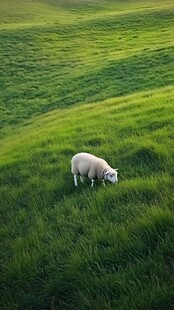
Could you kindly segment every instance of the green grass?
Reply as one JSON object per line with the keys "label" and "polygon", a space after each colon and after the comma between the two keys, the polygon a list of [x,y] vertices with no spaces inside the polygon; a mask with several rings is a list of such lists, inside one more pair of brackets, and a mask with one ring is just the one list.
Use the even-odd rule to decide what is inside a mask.
{"label": "green grass", "polygon": [[[1,221],[0,229],[1,243],[1,308],[5,310],[18,309],[63,309],[154,310],[169,310],[174,308],[174,244],[173,184],[174,170],[174,132],[173,19],[173,1],[129,1],[125,3],[121,1],[27,1],[8,1],[0,5],[1,16],[0,27],[2,65],[0,77],[1,89],[1,139],[0,143]],[[70,159],[78,151],[86,151],[105,158],[111,166],[119,169],[119,181],[117,185],[109,184],[104,188],[99,180],[91,190],[89,180],[75,188],[70,170]]]}
{"label": "green grass", "polygon": [[[173,74],[174,58],[173,42],[174,22],[174,10],[169,1],[167,6],[154,8],[154,2],[151,8],[131,11],[131,0],[129,12],[127,5],[123,15],[119,12],[116,3],[114,11],[97,10],[93,14],[83,13],[83,17],[79,19],[80,15],[79,11],[75,12],[68,18],[69,10],[59,12],[59,6],[54,12],[57,17],[57,22],[49,11],[50,6],[46,7],[49,20],[37,25],[35,19],[24,27],[19,19],[15,26],[9,22],[13,19],[9,16],[8,25],[2,23],[0,35],[1,42],[0,51],[3,61],[0,71],[1,94],[0,98],[1,108],[1,128],[21,123],[33,115],[38,115],[57,108],[70,106],[77,103],[86,103],[98,101],[139,91],[152,89],[173,84],[174,78]],[[40,6],[35,10],[35,5],[28,1],[35,12],[40,12]],[[12,13],[18,17],[16,10]],[[25,7],[21,6],[21,10],[25,11]],[[25,6],[28,13],[28,6]]]}

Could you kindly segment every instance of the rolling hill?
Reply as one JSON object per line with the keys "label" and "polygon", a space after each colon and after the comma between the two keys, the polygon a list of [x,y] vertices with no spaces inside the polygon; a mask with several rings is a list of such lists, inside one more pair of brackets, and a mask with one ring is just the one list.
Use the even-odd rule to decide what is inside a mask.
{"label": "rolling hill", "polygon": [[[1,308],[5,310],[16,309],[66,309],[151,310],[169,310],[174,308],[174,242],[174,197],[173,193],[174,161],[174,36],[174,8],[173,1],[126,1],[42,0],[38,1],[26,0],[9,0],[0,5],[0,52],[1,62],[0,73],[1,139],[0,143],[1,217],[0,233],[1,239]],[[89,180],[75,188],[70,170],[70,159],[78,151],[87,151],[104,158],[114,167],[119,169],[119,181],[117,185],[108,184],[105,189],[99,180],[91,190]]]}

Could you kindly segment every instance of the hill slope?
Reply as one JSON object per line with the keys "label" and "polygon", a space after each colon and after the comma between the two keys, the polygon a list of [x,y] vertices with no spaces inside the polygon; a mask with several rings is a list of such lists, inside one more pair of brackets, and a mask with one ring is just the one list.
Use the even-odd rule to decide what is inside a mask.
{"label": "hill slope", "polygon": [[[1,42],[0,49],[3,61],[1,68],[1,139],[0,143],[1,219],[0,231],[2,271],[0,275],[1,289],[1,308],[5,310],[16,309],[74,309],[144,310],[169,310],[174,308],[174,260],[174,209],[173,181],[174,173],[174,135],[173,36],[173,1],[142,1],[140,6],[138,1],[109,1],[58,0],[54,1],[8,1],[0,5],[1,14],[0,29]],[[109,184],[104,188],[100,182],[96,182],[95,187],[91,190],[89,180],[75,188],[70,170],[70,161],[73,154],[81,150],[93,153],[104,158],[115,168],[119,168],[119,182],[115,185]]]}
{"label": "hill slope", "polygon": [[[1,200],[3,204],[1,208],[2,219],[1,236],[5,242],[3,246],[3,272],[1,282],[4,289],[2,302],[6,309],[32,308],[57,309],[142,309],[173,309],[173,258],[174,252],[173,241],[174,223],[172,186],[173,188],[174,146],[173,133],[174,113],[171,113],[174,102],[174,88],[165,88],[157,92],[146,92],[135,95],[84,106],[52,112],[34,120],[31,124],[19,129],[3,141],[3,153],[1,159]],[[103,157],[113,166],[119,167],[119,183],[103,188],[99,182],[91,189],[88,180],[76,190],[70,170],[70,158],[77,151],[88,151]]]}
{"label": "hill slope", "polygon": [[[75,6],[67,1],[67,8],[62,9],[62,1],[53,1],[46,5],[47,1],[26,1],[25,6],[21,0],[17,4],[13,1],[11,12],[8,4],[1,4],[2,16],[0,36],[1,42],[0,51],[3,61],[0,72],[1,94],[0,98],[1,108],[1,127],[14,125],[22,122],[33,115],[40,114],[61,107],[66,107],[76,103],[87,103],[144,90],[155,89],[159,87],[173,84],[174,76],[173,70],[174,64],[173,36],[174,30],[174,8],[171,1],[166,1],[164,6],[163,1],[144,3],[140,5],[135,2],[129,1],[125,4],[120,2],[109,2],[100,8],[96,1],[92,1],[93,5],[91,11],[78,6],[79,2],[85,5],[86,1],[77,1]],[[55,8],[52,3],[57,3]],[[7,23],[3,22],[6,17]]]}

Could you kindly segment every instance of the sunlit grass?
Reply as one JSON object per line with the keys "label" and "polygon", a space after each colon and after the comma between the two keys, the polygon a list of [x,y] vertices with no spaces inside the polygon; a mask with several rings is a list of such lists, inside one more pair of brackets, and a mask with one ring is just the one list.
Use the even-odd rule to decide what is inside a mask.
{"label": "sunlit grass", "polygon": [[[7,126],[14,126],[35,115],[42,114],[60,107],[64,108],[77,103],[86,103],[103,100],[109,98],[170,85],[173,84],[173,68],[174,64],[173,39],[174,26],[173,9],[170,0],[165,8],[159,6],[154,9],[154,3],[149,4],[149,9],[131,11],[128,10],[122,15],[119,7],[125,8],[121,3],[115,4],[115,10],[109,12],[120,12],[115,15],[104,14],[103,9],[99,10],[97,15],[86,12],[86,18],[77,19],[81,11],[76,8],[73,13],[59,7],[54,8],[54,2],[47,6],[44,1],[44,12],[52,8],[57,17],[57,23],[52,17],[52,21],[38,26],[31,18],[32,24],[20,29],[17,27],[1,29],[0,34],[1,43],[0,50],[3,60],[0,71],[1,95],[0,99],[1,107],[1,129]],[[37,15],[40,9],[35,10],[35,5],[41,5],[29,1],[28,4]],[[22,13],[26,7],[19,3]],[[5,7],[7,16],[9,11],[4,3],[1,8]],[[17,9],[12,11],[14,15],[18,13]],[[74,15],[72,19],[65,13]],[[129,1],[129,5],[138,5]],[[16,26],[20,25],[20,21],[16,21]],[[66,23],[61,22],[63,13],[63,19]],[[43,13],[43,18],[47,15]]]}

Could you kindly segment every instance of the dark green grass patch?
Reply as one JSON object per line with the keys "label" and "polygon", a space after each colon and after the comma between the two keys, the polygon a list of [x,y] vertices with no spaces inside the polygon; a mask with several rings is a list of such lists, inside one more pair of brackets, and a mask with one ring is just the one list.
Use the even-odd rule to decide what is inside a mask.
{"label": "dark green grass patch", "polygon": [[[78,285],[81,287],[81,297],[80,302],[83,302],[87,308],[95,304],[94,300],[97,300],[97,305],[104,305],[110,309],[118,308],[119,309],[128,309],[126,308],[137,309],[140,307],[143,309],[147,306],[151,309],[158,307],[159,303],[157,296],[161,294],[165,289],[165,281],[170,281],[170,289],[172,289],[172,276],[173,272],[169,275],[167,270],[168,266],[167,261],[172,261],[173,245],[172,246],[173,228],[173,219],[171,214],[166,211],[162,212],[158,210],[152,209],[144,218],[139,220],[136,224],[132,224],[128,229],[128,235],[122,227],[114,226],[108,226],[106,231],[101,230],[100,234],[94,227],[92,239],[96,242],[90,242],[90,248],[86,249],[87,244],[82,244],[84,255],[80,256],[76,250],[73,256],[72,261],[69,266],[71,274],[79,279]],[[161,254],[166,252],[163,247],[163,240],[165,234],[165,242],[172,247],[169,257],[167,253],[165,263],[165,254],[161,261]],[[172,294],[168,293],[168,305],[172,310]],[[165,270],[165,276],[161,283],[161,269],[162,265]],[[146,298],[152,288],[154,295],[150,294],[150,300]],[[152,275],[155,269],[158,274],[154,279]],[[163,309],[164,302],[163,301],[159,309]],[[89,287],[89,291],[86,293],[85,286]],[[160,299],[162,302],[163,298],[161,295]],[[139,294],[135,294],[138,290]]]}

